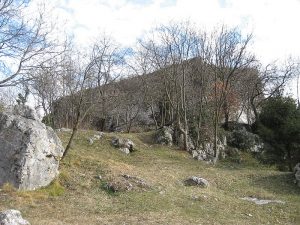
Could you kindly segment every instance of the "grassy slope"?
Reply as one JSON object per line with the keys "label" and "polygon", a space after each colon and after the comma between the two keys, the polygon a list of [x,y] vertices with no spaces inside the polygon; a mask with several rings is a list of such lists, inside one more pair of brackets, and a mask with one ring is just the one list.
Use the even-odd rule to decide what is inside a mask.
{"label": "grassy slope", "polygon": [[[300,189],[294,186],[292,174],[280,172],[261,166],[248,155],[243,155],[244,159],[241,164],[225,161],[214,167],[203,162],[193,160],[188,153],[163,146],[151,144],[151,133],[123,135],[129,137],[136,143],[138,151],[127,156],[110,146],[111,134],[106,134],[104,138],[90,146],[86,139],[94,132],[90,131],[82,131],[76,138],[74,147],[70,152],[70,154],[61,165],[61,173],[58,181],[44,189],[31,192],[16,192],[6,185],[0,193],[0,210],[11,208],[19,209],[28,220],[34,225],[53,224],[57,225],[64,224],[203,224],[300,224]],[[154,187],[147,191],[136,191],[111,194],[101,188],[103,181],[93,178],[97,175],[101,175],[105,180],[110,180],[123,173],[141,177]],[[212,185],[208,188],[186,187],[182,184],[182,180],[191,175],[198,175],[207,179]],[[245,196],[253,196],[261,198],[284,200],[287,204],[270,204],[261,206],[239,199]],[[60,135],[65,144],[68,137],[67,133]]]}

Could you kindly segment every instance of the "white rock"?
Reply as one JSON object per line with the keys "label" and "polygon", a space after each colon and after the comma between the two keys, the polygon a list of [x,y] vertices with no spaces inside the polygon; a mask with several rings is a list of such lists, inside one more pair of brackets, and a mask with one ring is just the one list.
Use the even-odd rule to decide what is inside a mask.
{"label": "white rock", "polygon": [[130,152],[131,151],[127,148],[119,148],[120,151],[126,154],[129,154]]}
{"label": "white rock", "polygon": [[240,199],[253,202],[258,205],[262,205],[272,203],[278,203],[285,204],[285,202],[278,200],[272,200],[260,199],[253,197],[244,197]]}
{"label": "white rock", "polygon": [[37,120],[25,118],[21,115],[12,115],[5,113],[0,113],[0,182],[0,186],[6,183],[10,183],[18,189],[27,190],[33,190],[40,187],[48,185],[58,174],[59,161],[64,151],[60,140],[53,130]]}
{"label": "white rock", "polygon": [[200,177],[193,176],[188,178],[184,181],[185,186],[186,185],[189,186],[196,186],[207,187],[209,186],[209,182],[205,179]]}
{"label": "white rock", "polygon": [[5,210],[7,211],[0,212],[0,225],[30,225],[30,223],[22,218],[20,211],[16,210]]}

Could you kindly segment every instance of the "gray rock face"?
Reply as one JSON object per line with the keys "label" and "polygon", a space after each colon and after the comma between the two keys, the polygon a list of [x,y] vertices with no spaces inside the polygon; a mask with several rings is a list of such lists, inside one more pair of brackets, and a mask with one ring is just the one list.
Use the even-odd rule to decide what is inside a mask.
{"label": "gray rock face", "polygon": [[33,190],[40,187],[48,185],[58,174],[59,161],[64,151],[61,142],[53,130],[34,118],[33,114],[29,116],[21,111],[21,115],[16,115],[16,110],[14,115],[6,113],[0,113],[0,186],[6,183],[10,183],[18,189],[27,190]]}
{"label": "gray rock face", "polygon": [[126,154],[128,154],[133,151],[134,151],[134,146],[135,146],[133,142],[129,139],[125,138],[121,138],[115,137],[112,139],[112,145],[117,148],[120,148],[118,149]]}
{"label": "gray rock face", "polygon": [[295,182],[298,186],[299,188],[300,186],[300,163],[299,163],[295,166],[294,170],[295,176]]}
{"label": "gray rock face", "polygon": [[200,177],[194,176],[187,178],[184,182],[185,185],[188,186],[194,186],[207,187],[209,186],[209,182],[205,179]]}
{"label": "gray rock face", "polygon": [[[214,157],[214,146],[213,142],[208,142],[208,141],[201,144],[200,148],[199,148],[192,151],[191,152],[193,158],[199,160],[203,161],[207,161],[212,162]],[[217,147],[219,150],[220,155],[218,156],[221,158],[225,158],[225,151],[227,144],[227,140],[224,136],[222,141],[220,140],[217,141]]]}
{"label": "gray rock face", "polygon": [[30,225],[30,223],[22,218],[20,211],[16,210],[5,210],[7,211],[0,212],[0,225]]}
{"label": "gray rock face", "polygon": [[159,130],[156,134],[156,142],[159,144],[163,144],[171,146],[173,143],[173,136],[174,130],[173,132],[172,128],[164,126],[163,128]]}
{"label": "gray rock face", "polygon": [[39,115],[37,114],[35,110],[28,106],[24,105],[16,105],[12,110],[11,114],[24,117],[25,118],[34,120],[41,121],[41,119]]}

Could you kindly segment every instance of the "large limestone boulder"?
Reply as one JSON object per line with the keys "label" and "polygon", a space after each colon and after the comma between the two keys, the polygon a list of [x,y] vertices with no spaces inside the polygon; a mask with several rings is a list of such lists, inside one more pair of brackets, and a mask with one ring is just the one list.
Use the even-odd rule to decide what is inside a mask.
{"label": "large limestone boulder", "polygon": [[31,190],[48,185],[58,174],[59,161],[62,156],[64,151],[61,142],[51,127],[47,127],[35,117],[34,111],[26,106],[17,106],[11,113],[0,113],[0,186],[6,183],[10,183],[19,189],[26,190]]}
{"label": "large limestone boulder", "polygon": [[5,210],[7,211],[0,212],[0,225],[30,225],[30,223],[22,218],[20,211],[16,210]]}

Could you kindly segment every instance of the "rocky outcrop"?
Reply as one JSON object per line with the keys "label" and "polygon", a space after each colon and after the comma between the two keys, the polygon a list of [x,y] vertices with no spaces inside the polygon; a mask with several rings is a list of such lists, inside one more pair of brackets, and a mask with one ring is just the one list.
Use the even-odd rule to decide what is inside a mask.
{"label": "rocky outcrop", "polygon": [[22,218],[20,211],[16,210],[5,210],[7,211],[0,212],[0,225],[30,225],[30,223]]}
{"label": "rocky outcrop", "polygon": [[184,184],[187,186],[198,186],[203,187],[205,188],[209,186],[209,182],[205,179],[200,177],[195,176],[191,176],[193,177],[190,177],[185,180],[184,179]]}
{"label": "rocky outcrop", "polygon": [[299,163],[295,166],[294,170],[295,178],[295,182],[298,186],[299,188],[300,186],[300,163]]}
{"label": "rocky outcrop", "polygon": [[160,144],[169,145],[167,146],[172,146],[173,142],[173,134],[174,132],[172,128],[165,126],[164,127],[157,131],[156,136],[155,134],[156,143]]}
{"label": "rocky outcrop", "polygon": [[116,137],[112,138],[112,142],[111,142],[113,146],[119,149],[120,151],[126,153],[124,154],[128,154],[133,151],[134,151],[134,146],[135,146],[133,142],[129,139],[125,138],[121,138]]}
{"label": "rocky outcrop", "polygon": [[31,190],[48,185],[58,174],[59,161],[64,151],[60,140],[53,130],[38,120],[33,110],[26,106],[17,106],[11,113],[0,113],[0,186],[6,183],[10,183],[18,189],[27,190]]}
{"label": "rocky outcrop", "polygon": [[[191,151],[192,157],[195,159],[199,160],[212,162],[214,159],[214,146],[213,142],[209,142],[207,141],[203,143],[196,149]],[[219,140],[217,142],[217,146],[219,153],[219,157],[221,158],[225,158],[225,151],[227,144],[227,140],[225,136],[224,136],[222,140],[223,141]]]}

